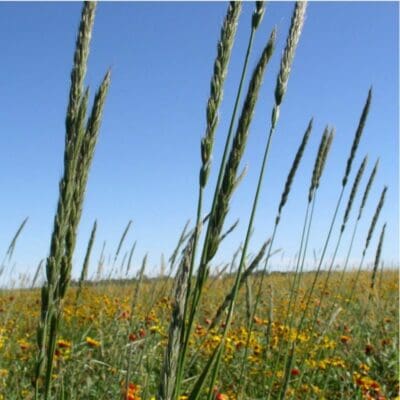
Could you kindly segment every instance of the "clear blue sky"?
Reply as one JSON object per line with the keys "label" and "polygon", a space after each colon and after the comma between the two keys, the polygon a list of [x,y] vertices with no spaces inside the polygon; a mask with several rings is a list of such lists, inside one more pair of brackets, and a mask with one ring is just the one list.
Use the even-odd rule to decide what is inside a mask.
{"label": "clear blue sky", "polygon": [[[169,256],[186,220],[195,216],[198,175],[200,163],[199,146],[205,125],[205,106],[220,27],[228,3],[135,3],[99,3],[96,16],[87,79],[93,93],[107,68],[112,67],[112,81],[97,149],[91,171],[75,257],[74,275],[78,275],[93,220],[97,218],[99,226],[91,270],[95,269],[103,240],[107,240],[107,252],[114,252],[123,229],[130,218],[134,222],[122,254],[137,238],[138,244],[134,260],[136,267],[145,252],[149,251],[151,268],[158,268],[161,252]],[[381,157],[380,169],[367,205],[353,252],[353,261],[359,259],[371,218],[384,185],[389,185],[387,200],[367,255],[368,263],[373,260],[380,230],[384,221],[389,222],[382,256],[387,264],[398,263],[399,245],[398,205],[399,151],[398,4],[393,2],[314,2],[309,4],[305,26],[298,48],[271,153],[250,249],[254,252],[271,233],[279,198],[296,149],[309,119],[314,116],[314,130],[287,204],[275,245],[284,248],[284,255],[276,257],[276,263],[286,265],[297,250],[304,215],[312,165],[323,128],[328,123],[336,127],[336,137],[320,190],[310,249],[321,250],[336,200],[352,140],[369,87],[373,85],[374,95],[370,113],[345,196],[346,202],[354,175],[364,155],[369,153],[368,176],[377,157]],[[58,182],[62,173],[65,113],[74,45],[81,7],[81,3],[0,3],[0,46],[1,50],[0,99],[0,180],[1,184],[0,231],[0,254],[4,254],[14,232],[25,216],[31,217],[17,245],[15,259],[17,271],[33,271],[39,260],[47,254],[58,194]],[[278,30],[277,48],[266,74],[243,162],[249,166],[248,175],[234,195],[226,226],[240,217],[240,226],[221,247],[215,262],[228,261],[244,236],[273,102],[273,91],[294,3],[268,3],[263,23],[257,34],[250,64],[252,69],[274,25]],[[209,203],[248,38],[253,3],[244,3],[226,84],[215,148],[213,169],[205,204]],[[339,262],[347,248],[354,218],[352,214],[340,251]],[[337,225],[328,255],[332,253],[338,230]],[[354,206],[359,205],[360,193]],[[362,180],[362,191],[367,179]]]}

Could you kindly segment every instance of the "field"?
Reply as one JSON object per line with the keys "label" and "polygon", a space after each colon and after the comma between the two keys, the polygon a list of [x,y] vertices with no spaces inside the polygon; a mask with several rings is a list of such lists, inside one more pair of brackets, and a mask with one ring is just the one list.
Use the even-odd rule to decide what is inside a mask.
{"label": "field", "polygon": [[[293,2],[293,11],[284,47],[277,52],[277,28],[272,29],[250,72],[249,62],[255,36],[264,18],[265,3],[256,1],[251,15],[248,42],[229,126],[219,163],[214,161],[214,147],[224,86],[242,6],[241,2],[228,2],[217,46],[205,116],[205,132],[199,144],[199,165],[193,221],[186,224],[169,259],[162,257],[158,274],[151,268],[146,253],[140,266],[132,262],[136,244],[126,250],[126,239],[133,223],[129,220],[114,252],[106,258],[104,242],[95,273],[89,276],[89,265],[94,263],[93,246],[97,239],[97,219],[93,224],[82,266],[77,266],[74,257],[91,164],[94,157],[112,74],[107,70],[90,104],[85,78],[96,7],[96,2],[84,2],[76,42],[65,123],[64,163],[48,253],[33,272],[21,274],[19,281],[6,282],[12,274],[17,243],[29,219],[23,220],[10,243],[0,268],[0,400],[51,399],[195,400],[320,399],[399,400],[399,271],[397,262],[385,263],[385,236],[392,235],[391,220],[381,223],[389,186],[376,187],[376,179],[380,179],[380,158],[369,168],[367,153],[359,160],[360,145],[374,100],[373,87],[366,88],[359,115],[352,117],[355,128],[347,146],[339,151],[347,156],[342,165],[339,158],[329,165],[336,128],[326,124],[312,153],[309,172],[300,172],[308,179],[303,198],[290,193],[304,161],[310,162],[309,139],[314,127],[314,118],[310,118],[291,152],[291,161],[273,217],[271,232],[260,246],[253,243],[257,210],[263,207],[260,199],[272,146],[279,125],[296,51],[306,19],[307,2]],[[270,60],[280,55],[265,141],[259,147],[263,150],[257,172],[248,214],[244,219],[245,233],[235,254],[224,254],[225,263],[218,265],[216,255],[221,256],[221,243],[229,240],[240,223],[227,224],[236,190],[246,178],[247,168],[241,169],[252,122]],[[296,213],[304,219],[295,255],[285,259],[276,241],[284,214],[290,196],[295,197]],[[327,210],[320,192],[328,187],[337,201],[332,210]],[[328,167],[339,171],[338,182],[323,182]],[[287,263],[276,269],[275,254]],[[73,278],[73,268],[80,269],[80,277]],[[320,228],[321,220],[327,221],[328,230]],[[313,232],[321,242],[312,243]]]}
{"label": "field", "polygon": [[[370,273],[361,273],[352,302],[348,301],[355,275],[349,271],[340,283],[340,273],[334,273],[326,290],[321,292],[326,275],[322,273],[303,327],[297,331],[298,321],[304,306],[304,295],[315,274],[305,274],[299,293],[299,299],[289,312],[289,320],[285,320],[293,274],[272,274],[265,279],[264,293],[273,294],[263,298],[249,339],[249,322],[245,289],[241,292],[227,340],[219,377],[215,387],[219,399],[236,399],[242,370],[246,369],[244,399],[264,399],[266,392],[275,399],[287,378],[286,398],[303,399],[394,399],[398,390],[398,271],[385,270],[379,276],[376,290],[369,299]],[[155,398],[165,349],[168,339],[168,327],[172,308],[171,281],[160,278],[152,280],[143,280],[139,287],[137,281],[121,283],[105,282],[83,288],[81,297],[76,302],[76,288],[70,288],[64,308],[63,322],[59,328],[52,381],[57,398],[76,399],[117,399],[123,396],[129,360],[130,366],[130,400]],[[36,347],[36,329],[39,312],[40,293],[36,290],[3,292],[0,299],[1,343],[1,393],[4,399],[33,399],[32,384]],[[189,392],[193,383],[222,337],[220,324],[208,331],[215,312],[232,284],[232,278],[210,278],[206,285],[204,301],[190,343],[188,374],[183,386],[183,392]],[[288,346],[297,337],[296,351],[287,377],[284,360]],[[254,288],[261,277],[252,277],[249,285]],[[320,314],[312,327],[317,310]],[[295,317],[290,325],[290,316]]]}

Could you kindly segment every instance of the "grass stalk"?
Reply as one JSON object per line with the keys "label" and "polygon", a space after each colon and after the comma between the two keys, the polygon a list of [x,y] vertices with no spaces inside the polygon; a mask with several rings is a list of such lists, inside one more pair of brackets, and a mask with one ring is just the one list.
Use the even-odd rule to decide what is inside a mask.
{"label": "grass stalk", "polygon": [[245,348],[239,382],[239,387],[242,389],[240,397],[241,398],[245,389],[246,384],[242,382],[244,378],[247,364],[246,362],[248,354],[250,339],[254,325],[254,320],[261,297],[264,278],[266,274],[271,252],[277,229],[281,219],[283,209],[288,199],[288,198],[294,178],[304,153],[305,148],[312,130],[313,120],[311,119],[307,127],[297,151],[290,170],[282,193],[275,220],[273,232],[269,246],[267,257],[262,271],[255,302],[250,320],[249,331]]}
{"label": "grass stalk", "polygon": [[86,184],[100,125],[104,104],[110,81],[110,75],[108,71],[95,97],[91,114],[86,123],[86,112],[88,96],[88,90],[84,91],[83,86],[96,5],[96,3],[84,3],[74,57],[74,64],[71,76],[71,86],[67,110],[64,161],[64,174],[61,180],[58,204],[51,241],[50,252],[46,266],[47,281],[42,290],[42,303],[40,320],[37,333],[38,347],[35,370],[35,399],[39,398],[39,383],[45,359],[47,359],[44,381],[44,400],[49,399],[51,391],[51,380],[56,339],[59,324],[62,312],[62,302],[70,280],[73,253],[75,245],[77,227],[80,219]]}
{"label": "grass stalk", "polygon": [[295,52],[301,33],[304,21],[307,2],[296,2],[293,13],[289,32],[284,52],[281,61],[280,68],[277,79],[275,91],[275,104],[273,108],[271,120],[271,126],[266,144],[258,181],[251,212],[247,231],[245,239],[241,258],[234,287],[235,287],[235,295],[230,305],[229,311],[227,319],[222,343],[213,371],[210,389],[212,388],[215,382],[218,372],[219,365],[223,351],[223,345],[226,338],[233,312],[234,305],[238,290],[238,284],[242,268],[244,262],[256,212],[258,201],[272,138],[279,116],[279,112],[282,101],[287,89],[288,80],[290,73]]}

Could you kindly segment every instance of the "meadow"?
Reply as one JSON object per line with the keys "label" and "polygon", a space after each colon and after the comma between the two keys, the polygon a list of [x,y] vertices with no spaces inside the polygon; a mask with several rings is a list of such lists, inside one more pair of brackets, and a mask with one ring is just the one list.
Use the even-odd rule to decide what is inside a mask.
{"label": "meadow", "polygon": [[[310,265],[310,233],[316,218],[315,207],[335,134],[334,128],[327,125],[321,135],[309,181],[308,196],[304,200],[304,222],[297,252],[284,272],[272,271],[273,256],[283,251],[274,247],[281,220],[313,128],[313,118],[304,128],[277,205],[272,232],[254,255],[249,249],[269,156],[289,81],[292,63],[305,21],[307,2],[295,2],[284,50],[275,51],[276,29],[272,31],[252,71],[248,67],[253,41],[265,14],[265,2],[255,2],[249,33],[248,46],[220,165],[213,165],[213,150],[224,86],[241,9],[241,2],[230,2],[221,29],[206,108],[206,129],[200,144],[200,163],[195,221],[185,226],[170,257],[162,260],[157,277],[150,273],[146,255],[132,276],[134,245],[124,253],[132,221],[128,222],[115,251],[107,260],[104,253],[100,254],[96,274],[89,276],[88,271],[96,238],[97,222],[93,225],[79,279],[72,280],[73,258],[91,164],[94,156],[112,73],[107,70],[89,108],[89,92],[84,83],[96,6],[95,2],[84,2],[77,36],[65,124],[64,166],[48,256],[39,264],[35,273],[26,275],[12,288],[5,286],[0,290],[0,400],[29,399],[221,400],[252,399],[399,399],[399,293],[398,266],[385,267],[382,258],[387,225],[379,220],[388,188],[376,188],[374,182],[379,170],[379,159],[369,170],[367,154],[358,161],[358,149],[373,101],[373,90],[368,88],[359,116],[354,117],[356,128],[348,149],[343,172],[328,232],[321,232],[322,247]],[[226,256],[226,263],[218,266],[212,263],[220,246],[237,227],[225,225],[232,198],[246,175],[240,168],[261,86],[271,57],[281,57],[274,90],[274,99],[264,151],[245,236],[234,254]],[[25,219],[12,239],[1,265],[0,276],[10,270],[19,236],[24,233]],[[211,173],[217,177],[210,206],[204,203]],[[362,242],[362,255],[355,264],[349,262],[355,240]],[[372,214],[365,212],[371,191],[377,191],[380,196]],[[347,247],[347,259],[338,265],[336,259],[339,246]],[[360,219],[369,219],[367,232],[358,232]],[[353,233],[349,244],[342,240],[345,229]],[[41,274],[45,275],[44,285],[39,282]]]}

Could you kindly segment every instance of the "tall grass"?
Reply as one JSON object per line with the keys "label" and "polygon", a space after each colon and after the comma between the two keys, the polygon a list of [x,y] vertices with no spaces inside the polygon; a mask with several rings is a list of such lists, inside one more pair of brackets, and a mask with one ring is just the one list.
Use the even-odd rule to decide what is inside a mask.
{"label": "tall grass", "polygon": [[[124,400],[154,399],[171,400],[226,400],[220,389],[220,382],[231,385],[231,399],[252,399],[322,398],[332,381],[331,372],[307,366],[310,358],[317,363],[345,354],[351,376],[340,375],[334,387],[341,391],[337,398],[362,398],[367,384],[356,375],[357,358],[337,346],[329,347],[329,335],[337,335],[344,321],[350,321],[357,329],[378,332],[367,319],[358,323],[356,319],[382,308],[384,293],[377,281],[387,223],[382,226],[372,269],[367,274],[367,298],[363,297],[363,265],[385,201],[387,186],[383,190],[371,221],[358,267],[352,274],[346,272],[356,233],[378,170],[378,161],[370,173],[358,210],[353,211],[368,161],[365,155],[354,177],[352,171],[372,103],[372,88],[368,92],[338,187],[339,192],[327,232],[320,233],[322,251],[316,259],[316,269],[311,273],[306,271],[313,221],[318,216],[317,199],[335,134],[335,129],[326,125],[317,148],[306,197],[304,221],[292,273],[278,275],[270,272],[271,258],[277,251],[274,245],[294,181],[304,159],[308,157],[306,150],[313,127],[314,118],[306,126],[284,183],[273,223],[272,233],[253,256],[249,251],[262,189],[273,190],[264,180],[274,137],[277,133],[296,51],[306,18],[307,2],[300,1],[295,3],[273,90],[273,103],[264,143],[244,237],[231,263],[221,264],[213,274],[213,263],[221,245],[238,226],[239,220],[227,229],[225,225],[234,194],[245,175],[240,169],[244,156],[257,103],[264,94],[263,80],[275,51],[277,32],[275,28],[265,39],[261,53],[253,60],[253,45],[265,14],[265,2],[256,1],[248,26],[248,40],[218,169],[212,168],[220,107],[242,6],[241,2],[228,2],[217,45],[205,115],[205,132],[200,144],[200,167],[194,225],[187,222],[169,259],[162,256],[159,277],[152,279],[146,277],[148,258],[146,253],[135,279],[130,277],[137,240],[126,249],[126,240],[132,221],[125,227],[115,252],[110,254],[108,277],[104,282],[106,259],[104,240],[98,263],[95,287],[87,277],[98,221],[93,225],[76,291],[69,290],[73,257],[89,173],[96,146],[105,102],[110,82],[110,71],[106,73],[89,109],[89,91],[84,84],[96,6],[94,2],[84,2],[76,42],[65,124],[64,170],[59,186],[59,194],[48,258],[38,266],[30,286],[34,288],[44,264],[47,278],[42,288],[33,382],[35,399],[118,398],[122,394]],[[351,222],[352,212],[356,213],[351,240],[342,272],[335,274],[334,267],[345,229]],[[26,219],[15,234],[1,266],[0,274],[13,255],[17,239],[26,223]],[[68,315],[70,334],[77,345],[73,346],[60,335],[64,313]],[[344,211],[332,257],[326,261],[338,217]],[[216,180],[210,204],[204,204],[210,176],[214,172]],[[352,185],[346,205],[342,211],[342,203],[348,184],[352,179]],[[97,389],[85,375],[97,375]],[[68,361],[80,372],[71,373],[66,366]],[[85,344],[91,349],[90,357],[83,357]],[[98,314],[85,316],[86,306]],[[341,343],[347,345],[349,336],[341,335]],[[4,325],[10,325],[11,315],[6,315]],[[116,264],[121,254],[123,258],[118,271]],[[360,343],[364,343],[364,332],[359,332]],[[247,71],[252,62],[254,67],[250,76]],[[72,356],[61,351],[70,347]],[[0,328],[0,350],[4,344]],[[323,389],[312,393],[318,383]],[[329,297],[333,286],[338,291]],[[326,372],[323,383],[318,379]]]}
{"label": "tall grass", "polygon": [[95,96],[91,112],[87,118],[87,111],[89,92],[84,86],[85,75],[96,5],[94,2],[86,2],[83,7],[74,56],[74,63],[71,75],[71,83],[66,120],[66,129],[64,159],[64,174],[61,180],[58,204],[51,241],[50,251],[46,264],[47,281],[42,290],[41,316],[37,334],[38,347],[35,378],[35,398],[39,398],[43,365],[46,366],[43,391],[45,400],[50,398],[53,363],[58,327],[62,316],[63,300],[71,278],[72,258],[75,246],[77,229],[80,219],[88,175],[96,144],[106,96],[110,82],[110,72],[107,72]]}

